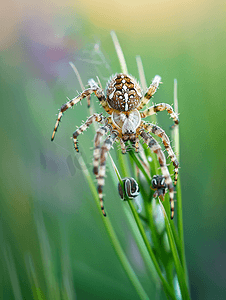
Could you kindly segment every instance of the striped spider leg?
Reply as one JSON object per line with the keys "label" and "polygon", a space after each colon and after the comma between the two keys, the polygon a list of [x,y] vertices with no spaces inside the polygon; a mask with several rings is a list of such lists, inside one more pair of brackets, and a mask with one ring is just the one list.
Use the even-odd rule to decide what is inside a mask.
{"label": "striped spider leg", "polygon": [[109,129],[110,128],[106,125],[104,126],[103,126],[98,129],[97,128],[96,134],[94,139],[94,143],[93,160],[93,172],[96,176],[97,179],[98,177],[99,164],[101,148],[100,146],[101,138],[108,133]]}
{"label": "striped spider leg", "polygon": [[110,150],[116,140],[117,137],[119,133],[115,131],[112,131],[112,132],[105,140],[100,150],[100,164],[99,169],[97,175],[98,192],[101,208],[103,214],[106,218],[106,213],[104,209],[103,200],[103,188],[105,183],[106,163],[107,154]]}
{"label": "striped spider leg", "polygon": [[141,102],[138,108],[136,109],[140,110],[148,103],[151,98],[156,92],[160,83],[161,77],[158,75],[156,75],[153,80],[151,84],[147,90],[145,94],[141,100]]}
{"label": "striped spider leg", "polygon": [[[173,151],[170,145],[170,142],[168,137],[162,129],[156,125],[150,123],[148,124],[144,121],[143,125],[145,129],[146,130],[153,133],[161,138],[166,149],[173,163],[175,168],[174,172],[175,174],[174,185],[178,184],[177,183],[178,175],[178,170],[179,164]],[[174,126],[179,124],[179,120],[178,116],[170,105],[166,103],[160,103],[152,106],[148,108],[141,112],[140,111],[141,117],[141,118],[145,118],[149,116],[154,114],[159,111],[167,110],[171,117],[174,121],[174,125],[171,126],[172,129]],[[157,90],[160,83],[161,77],[158,75],[156,75],[147,91],[142,99],[140,106],[139,105],[138,110],[143,108],[150,100]]]}
{"label": "striped spider leg", "polygon": [[[167,110],[167,111],[173,119],[175,124],[175,125],[172,126],[173,129],[174,126],[179,124],[179,120],[178,116],[170,105],[166,103],[158,103],[160,104],[156,104],[148,108],[141,112],[141,118],[146,118],[146,117],[154,114],[159,111]],[[153,80],[153,81],[143,97],[139,106],[137,109],[140,110],[149,102],[152,97],[156,92],[160,83],[161,77],[158,75],[156,75]]]}
{"label": "striped spider leg", "polygon": [[141,118],[145,118],[156,113],[156,112],[161,111],[167,110],[167,111],[170,115],[174,122],[174,123],[175,124],[170,127],[172,128],[179,124],[179,120],[178,116],[174,111],[173,109],[169,104],[165,103],[158,103],[160,104],[156,104],[148,108],[141,112]]}
{"label": "striped spider leg", "polygon": [[101,138],[108,133],[108,131],[112,132],[112,126],[108,123],[108,119],[102,116],[102,114],[98,114],[94,113],[93,115],[88,118],[86,122],[77,129],[73,134],[73,140],[76,152],[79,152],[77,139],[79,135],[85,131],[94,121],[95,121],[105,125],[97,129],[96,134],[94,140],[94,152],[93,157],[94,155],[93,167],[94,165],[93,171],[96,176],[98,185],[98,192],[100,203],[101,209],[104,216],[106,216],[106,213],[104,209],[103,200],[103,192],[104,180],[106,169],[106,156],[108,152],[112,146],[118,134],[112,133],[104,142],[102,147],[100,147]]}
{"label": "striped spider leg", "polygon": [[[110,130],[111,134],[113,129],[117,131],[114,125],[112,124],[111,117],[107,117],[109,118],[105,118],[105,122],[104,126],[103,126],[98,129],[97,130],[94,139],[94,146],[93,159],[94,157],[93,164],[93,172],[96,176],[97,179],[98,174],[100,157],[101,151],[101,147],[100,145],[102,137],[108,133]],[[123,145],[120,146],[123,147]]]}
{"label": "striped spider leg", "polygon": [[85,90],[79,95],[66,103],[63,105],[62,106],[59,113],[58,114],[57,120],[55,125],[51,139],[51,141],[53,141],[57,130],[63,114],[68,108],[72,107],[86,97],[88,97],[93,93],[95,93],[96,96],[107,113],[111,114],[113,110],[109,106],[107,101],[106,101],[103,89],[100,88],[94,80],[90,80],[90,83],[91,87]]}
{"label": "striped spider leg", "polygon": [[73,138],[74,146],[76,151],[79,152],[78,143],[77,139],[79,135],[85,131],[94,121],[104,124],[105,123],[107,119],[100,114],[95,113],[87,119],[85,123],[80,126],[73,134]]}
{"label": "striped spider leg", "polygon": [[126,146],[124,141],[120,138],[120,145],[122,152],[122,154],[126,154],[127,151]]}
{"label": "striped spider leg", "polygon": [[160,146],[156,140],[148,133],[147,133],[143,130],[141,130],[140,134],[144,141],[153,152],[157,155],[164,178],[165,178],[165,182],[169,190],[170,199],[171,213],[171,219],[173,219],[174,215],[174,190],[171,177],[170,176],[168,169],[166,165],[166,159],[162,150]]}
{"label": "striped spider leg", "polygon": [[149,133],[151,132],[156,135],[159,136],[162,140],[166,150],[167,150],[169,157],[170,155],[171,161],[172,161],[175,168],[174,171],[175,177],[174,181],[174,185],[176,185],[178,176],[178,170],[179,164],[175,154],[174,153],[170,144],[170,142],[169,138],[166,134],[164,130],[158,126],[151,123],[147,123],[143,121],[142,123],[142,127]]}

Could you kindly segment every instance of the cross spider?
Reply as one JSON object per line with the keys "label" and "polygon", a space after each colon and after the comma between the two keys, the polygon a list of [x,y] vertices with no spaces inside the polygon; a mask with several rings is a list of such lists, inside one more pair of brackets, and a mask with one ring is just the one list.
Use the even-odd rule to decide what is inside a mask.
{"label": "cross spider", "polygon": [[[136,153],[139,151],[139,136],[141,136],[150,149],[157,155],[165,182],[169,190],[171,209],[171,220],[174,216],[174,187],[166,163],[166,159],[160,146],[156,140],[152,136],[150,132],[160,137],[175,167],[175,184],[176,184],[178,173],[178,162],[170,144],[170,141],[164,130],[156,125],[140,120],[154,114],[159,111],[167,110],[174,121],[175,125],[179,123],[178,117],[171,106],[165,103],[156,104],[142,111],[140,111],[149,101],[156,91],[160,83],[161,77],[156,75],[146,93],[143,95],[140,87],[137,81],[131,76],[121,73],[111,76],[106,87],[106,97],[103,89],[92,79],[89,82],[89,88],[85,89],[81,94],[64,104],[60,109],[51,139],[53,141],[56,132],[63,113],[69,108],[76,104],[84,98],[89,96],[94,93],[105,110],[110,116],[105,117],[101,114],[95,113],[88,118],[85,123],[78,128],[73,134],[73,139],[75,150],[79,153],[77,138],[83,132],[95,121],[104,125],[97,130],[94,140],[94,159],[93,163],[94,167],[93,171],[96,176],[98,185],[98,191],[101,209],[104,216],[106,216],[103,204],[103,189],[105,181],[106,163],[107,152],[111,149],[115,141],[119,141],[121,146],[122,153],[125,154],[126,150],[125,142],[131,141],[135,148]],[[101,138],[109,132],[110,133],[100,147]]]}

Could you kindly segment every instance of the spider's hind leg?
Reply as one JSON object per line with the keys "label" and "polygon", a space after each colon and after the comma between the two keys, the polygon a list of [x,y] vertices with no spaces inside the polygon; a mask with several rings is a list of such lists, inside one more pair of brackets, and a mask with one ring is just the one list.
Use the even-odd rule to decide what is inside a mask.
{"label": "spider's hind leg", "polygon": [[122,153],[122,154],[126,154],[127,151],[126,146],[124,141],[120,138],[119,141],[120,141],[120,145]]}
{"label": "spider's hind leg", "polygon": [[171,211],[171,219],[173,219],[174,215],[174,190],[171,177],[170,176],[168,169],[166,165],[166,159],[162,150],[160,146],[156,140],[148,133],[146,133],[143,129],[140,133],[141,137],[145,140],[144,141],[154,153],[156,153],[157,156],[159,161],[163,176],[164,176],[166,185],[169,190],[170,201]]}
{"label": "spider's hind leg", "polygon": [[149,133],[151,132],[156,135],[160,137],[162,140],[166,150],[167,150],[168,154],[170,157],[175,169],[174,170],[175,177],[174,178],[174,185],[176,185],[178,176],[178,173],[179,163],[174,152],[173,153],[172,147],[171,147],[169,138],[163,129],[158,126],[151,123],[147,123],[143,121],[143,128]]}
{"label": "spider's hind leg", "polygon": [[93,165],[93,172],[96,176],[96,177],[98,176],[99,162],[101,149],[100,146],[101,138],[105,135],[106,135],[109,130],[110,130],[111,132],[112,128],[110,124],[106,124],[106,125],[101,127],[97,129],[96,134],[94,140],[94,147],[93,158],[94,156]]}
{"label": "spider's hind leg", "polygon": [[106,216],[103,203],[103,188],[105,183],[105,179],[104,179],[106,171],[106,161],[107,153],[111,148],[115,141],[118,135],[118,132],[114,131],[113,131],[110,136],[107,137],[103,144],[101,148],[100,159],[100,164],[99,171],[97,177],[98,187],[98,191],[101,208],[103,215]]}

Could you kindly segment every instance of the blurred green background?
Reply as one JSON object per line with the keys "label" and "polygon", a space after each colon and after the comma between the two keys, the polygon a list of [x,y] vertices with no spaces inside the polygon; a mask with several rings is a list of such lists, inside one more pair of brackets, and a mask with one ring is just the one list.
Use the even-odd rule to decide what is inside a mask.
{"label": "blurred green background", "polygon": [[[225,20],[226,6],[225,1],[164,1],[142,0],[138,2],[126,0],[122,1],[86,0],[80,1],[23,1],[18,2],[10,1],[1,4],[0,33],[1,46],[0,50],[1,140],[1,179],[0,226],[1,258],[1,299],[61,299],[60,291],[69,299],[139,299],[122,268],[105,231],[102,218],[93,200],[82,172],[70,138],[73,132],[89,114],[86,101],[65,113],[54,142],[50,142],[57,111],[63,103],[77,95],[81,88],[69,64],[70,60],[76,65],[84,83],[98,75],[104,87],[109,75],[121,71],[110,35],[110,30],[115,30],[123,49],[130,74],[139,77],[135,57],[138,53],[142,59],[148,84],[157,73],[162,77],[163,84],[154,98],[155,102],[173,103],[173,80],[177,77],[180,119],[181,166],[180,170],[183,200],[185,247],[192,299],[226,299],[225,269],[226,265],[226,241],[225,218],[226,214],[225,187],[226,176],[225,167],[225,132],[226,24]],[[128,257],[147,293],[152,294],[153,286],[121,208],[123,204],[119,199],[116,186],[112,186],[108,175],[105,191],[111,191],[105,199],[105,207]],[[92,143],[95,129],[91,128],[80,139],[80,150],[89,170],[92,170]],[[167,113],[158,113],[158,124],[169,132],[170,121]],[[152,295],[152,299],[166,299],[161,291],[160,294]],[[102,110],[95,101],[95,106],[98,111]],[[31,291],[38,287],[36,294]]]}

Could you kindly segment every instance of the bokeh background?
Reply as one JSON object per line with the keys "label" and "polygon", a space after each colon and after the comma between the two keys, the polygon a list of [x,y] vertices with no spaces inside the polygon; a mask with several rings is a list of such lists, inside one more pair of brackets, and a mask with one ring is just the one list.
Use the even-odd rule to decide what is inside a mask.
{"label": "bokeh background", "polygon": [[[226,213],[225,184],[226,180],[225,163],[225,132],[226,24],[225,20],[226,6],[225,1],[202,0],[190,1],[156,1],[152,0],[130,1],[87,0],[79,1],[10,1],[0,4],[0,46],[1,152],[1,200],[0,204],[1,282],[1,299],[34,299],[36,294],[41,299],[62,299],[61,291],[67,299],[138,299],[118,260],[106,233],[101,217],[93,200],[73,149],[70,137],[75,129],[89,114],[86,102],[65,113],[53,144],[50,140],[57,110],[68,98],[73,98],[81,88],[69,63],[71,61],[76,65],[85,85],[88,79],[98,75],[104,87],[109,75],[121,71],[110,35],[110,30],[115,30],[122,46],[130,73],[138,77],[135,56],[139,54],[142,59],[148,84],[156,74],[161,75],[163,83],[155,97],[155,102],[173,103],[173,80],[177,77],[180,118],[181,167],[180,171],[182,187],[186,259],[188,267],[192,299],[226,299],[225,271],[226,267],[226,238],[225,221]],[[121,209],[122,204],[117,195],[117,189],[107,178],[106,189],[111,191],[104,205],[133,267],[147,292],[151,294],[153,287]],[[80,138],[81,155],[91,171],[93,128]],[[167,129],[170,124],[167,113],[159,113],[158,124]],[[151,299],[166,299],[162,292],[154,295]],[[33,295],[34,286],[39,287]],[[100,109],[95,101],[96,109]]]}

